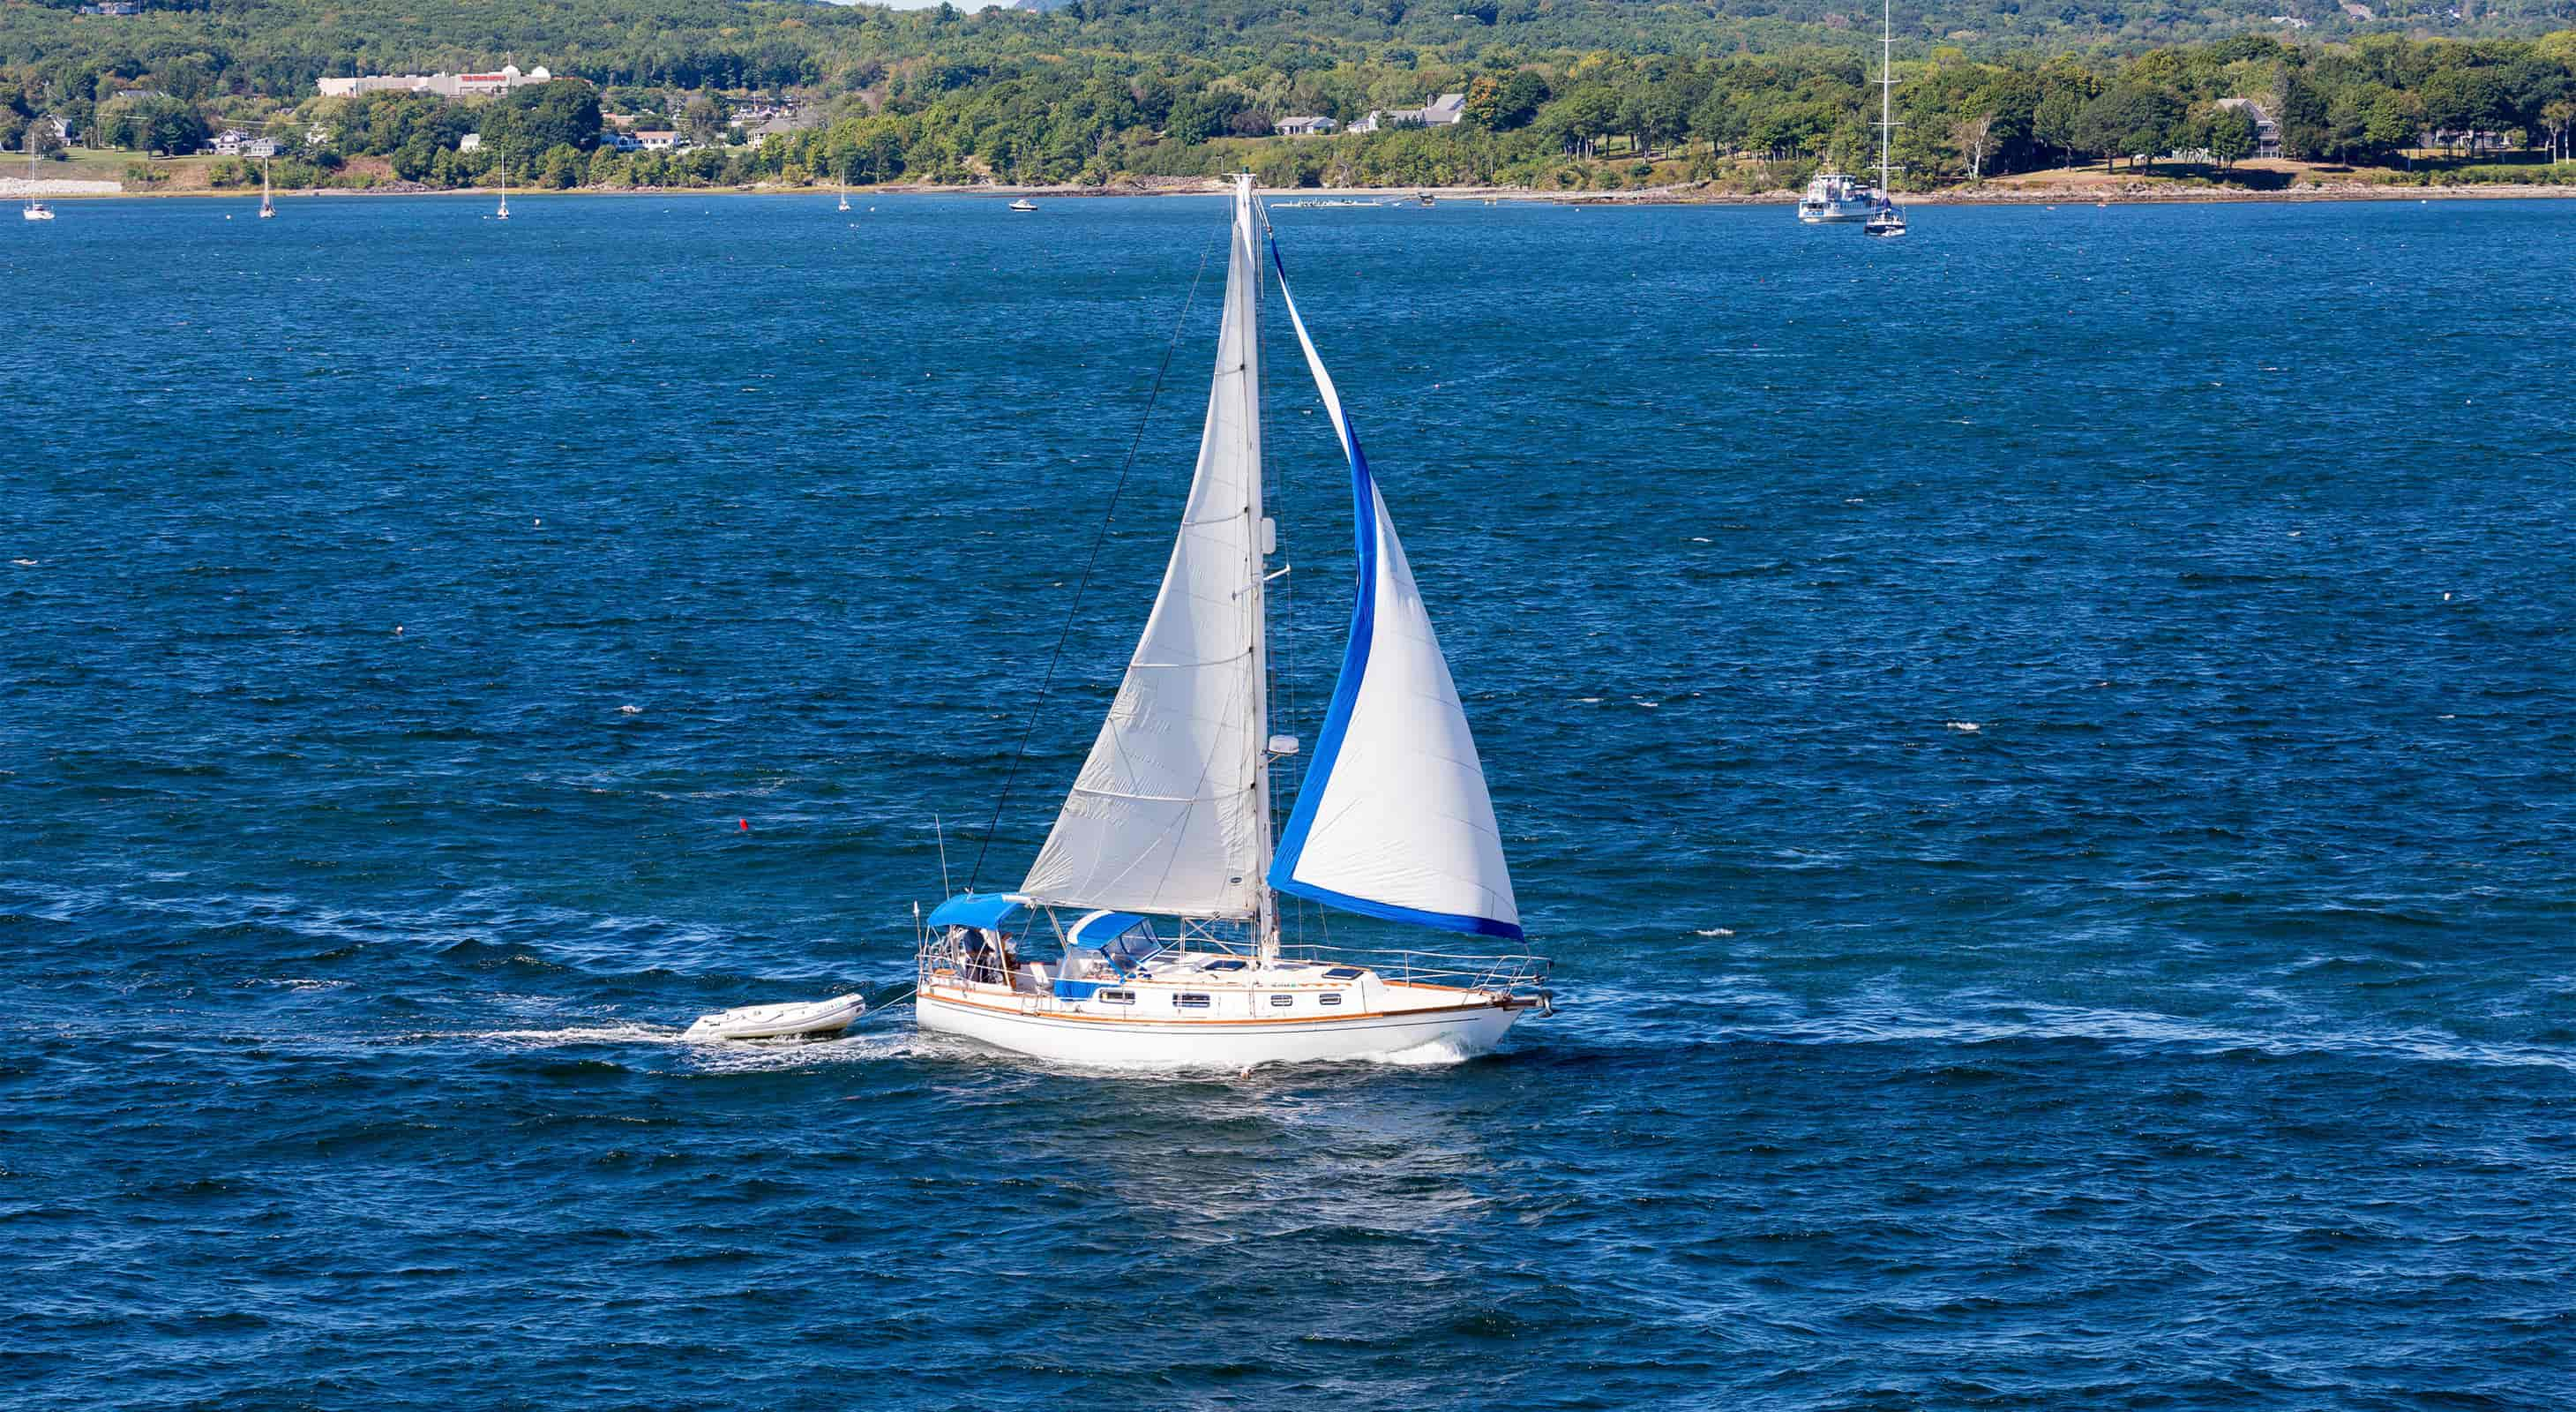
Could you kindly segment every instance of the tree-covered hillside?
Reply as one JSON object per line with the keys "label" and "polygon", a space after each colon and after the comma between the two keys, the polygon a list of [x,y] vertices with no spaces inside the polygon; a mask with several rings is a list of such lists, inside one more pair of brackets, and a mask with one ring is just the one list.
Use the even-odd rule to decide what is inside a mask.
{"label": "tree-covered hillside", "polygon": [[[1235,68],[1363,63],[1455,65],[1597,52],[1694,58],[1781,51],[1802,44],[1874,48],[1879,14],[1863,0],[1719,0],[1698,4],[1588,0],[1079,0],[1048,11],[893,11],[876,7],[682,0],[145,0],[139,16],[78,15],[79,0],[0,0],[0,65],[108,63],[123,73],[190,59],[208,86],[286,96],[307,92],[319,75],[487,67],[509,57],[593,80],[702,87],[867,84],[878,66],[934,60],[952,84],[1009,61],[1078,53],[1190,58]],[[1980,58],[2100,49],[2114,54],[2256,30],[2308,41],[2387,31],[2456,38],[2532,35],[2576,23],[2576,0],[2207,0],[2197,5],[2094,0],[1915,0],[1895,9],[1899,50],[1915,56],[1943,44]]]}
{"label": "tree-covered hillside", "polygon": [[[702,0],[376,0],[213,0],[204,8],[107,17],[0,0],[0,143],[50,142],[41,114],[134,151],[191,151],[216,124],[263,132],[285,147],[300,185],[358,163],[349,179],[464,185],[506,162],[517,180],[617,186],[908,180],[1106,183],[1127,176],[1194,176],[1251,166],[1277,184],[1511,183],[1584,189],[1689,180],[1772,187],[1820,164],[1856,165],[1875,140],[1876,43],[1813,0],[1784,0],[1775,16],[1594,0],[1512,0],[1518,8],[1418,11],[1397,0],[1147,3],[1081,0],[1058,11],[915,11]],[[2271,24],[2181,45],[2073,50],[1924,32],[1950,12],[1909,15],[1896,75],[1904,181],[1917,187],[2090,159],[2106,163],[2196,152],[2220,174],[2255,145],[2255,110],[2276,120],[2280,147],[2294,159],[2404,163],[2411,148],[2566,155],[2576,114],[2576,28],[2529,38],[2420,38],[2376,32],[2342,42]],[[561,78],[490,101],[393,92],[322,99],[313,80],[329,74],[487,69],[508,58]],[[1271,136],[1282,118],[1401,112],[1444,92],[1465,96],[1458,124],[1304,140]],[[687,150],[616,152],[600,130],[602,108],[680,133]],[[798,114],[791,131],[755,134],[726,118],[755,97]],[[2059,39],[2081,25],[2072,7],[2050,21]],[[2480,10],[2475,25],[2520,25],[2501,10]],[[2230,29],[2215,9],[2191,23]]]}

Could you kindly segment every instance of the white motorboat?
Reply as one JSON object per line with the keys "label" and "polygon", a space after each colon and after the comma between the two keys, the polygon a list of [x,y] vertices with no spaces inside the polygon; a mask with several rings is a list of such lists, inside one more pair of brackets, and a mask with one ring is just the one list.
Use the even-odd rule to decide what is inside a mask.
{"label": "white motorboat", "polygon": [[1846,174],[1829,172],[1819,174],[1811,180],[1797,207],[1798,218],[1804,223],[1843,223],[1864,221],[1874,206],[1877,195],[1864,183]]}
{"label": "white motorboat", "polygon": [[1878,192],[1875,204],[1864,223],[1864,233],[1870,237],[1887,238],[1901,237],[1907,234],[1906,216],[1893,202],[1889,154],[1893,127],[1892,108],[1892,0],[1883,0],[1882,110]]}
{"label": "white motorboat", "polygon": [[1038,208],[1035,203],[1025,198],[1018,198],[1009,203],[1007,209],[1014,212],[1035,212]]}
{"label": "white motorboat", "polygon": [[695,1041],[739,1041],[823,1037],[841,1032],[865,1012],[865,1000],[854,992],[823,1001],[739,1007],[701,1016],[687,1030],[682,1038]]}
{"label": "white motorboat", "polygon": [[[1378,484],[1290,292],[1275,238],[1266,246],[1277,289],[1351,473],[1358,543],[1356,601],[1339,679],[1293,808],[1273,843],[1272,763],[1300,752],[1295,737],[1270,733],[1266,584],[1279,577],[1276,525],[1264,512],[1259,323],[1265,226],[1249,174],[1237,178],[1226,298],[1198,463],[1161,587],[1116,699],[1049,835],[1017,891],[956,894],[920,925],[916,1010],[919,1025],[1050,1060],[1091,1065],[1229,1069],[1270,1062],[1363,1059],[1409,1052],[1458,1057],[1490,1048],[1522,1014],[1549,1009],[1545,958],[1528,954],[1486,780],[1458,695]],[[1281,895],[1369,917],[1483,939],[1498,954],[1349,950],[1283,939]]]}

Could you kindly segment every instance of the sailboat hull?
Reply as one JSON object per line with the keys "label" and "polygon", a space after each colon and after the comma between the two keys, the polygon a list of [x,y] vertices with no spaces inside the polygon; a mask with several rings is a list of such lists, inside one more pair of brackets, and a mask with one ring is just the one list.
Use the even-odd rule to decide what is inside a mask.
{"label": "sailboat hull", "polygon": [[1020,1054],[1071,1065],[1124,1068],[1233,1070],[1255,1065],[1381,1059],[1417,1054],[1429,1059],[1460,1058],[1491,1050],[1523,1011],[1499,1004],[1280,1022],[1242,1021],[1128,1021],[1039,1013],[1040,1000],[937,995],[925,990],[916,999],[916,1021],[923,1030],[952,1034]]}

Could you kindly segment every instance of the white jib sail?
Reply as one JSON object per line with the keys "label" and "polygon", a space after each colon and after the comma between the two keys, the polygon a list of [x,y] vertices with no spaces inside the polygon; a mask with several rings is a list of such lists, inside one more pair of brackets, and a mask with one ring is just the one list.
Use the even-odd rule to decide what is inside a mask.
{"label": "white jib sail", "polygon": [[1258,914],[1268,827],[1262,784],[1260,465],[1257,306],[1260,276],[1248,191],[1238,194],[1227,288],[1211,393],[1194,480],[1160,592],[1111,710],[1022,891],[1038,903],[1186,916],[1250,918]]}
{"label": "white jib sail", "polygon": [[1350,910],[1459,931],[1519,939],[1522,928],[1481,763],[1450,673],[1399,539],[1329,376],[1288,293],[1283,267],[1280,289],[1309,367],[1353,471],[1360,584],[1349,645],[1320,739],[1270,874],[1273,887]]}

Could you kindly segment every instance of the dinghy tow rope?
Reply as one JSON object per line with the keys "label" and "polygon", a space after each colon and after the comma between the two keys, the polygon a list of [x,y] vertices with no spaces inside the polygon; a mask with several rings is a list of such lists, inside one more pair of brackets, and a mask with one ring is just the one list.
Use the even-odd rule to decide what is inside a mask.
{"label": "dinghy tow rope", "polygon": [[880,1005],[872,1002],[863,1013],[852,1020],[849,1028],[856,1028],[882,1015],[895,1013],[894,1008],[917,994],[919,987],[916,983]]}

